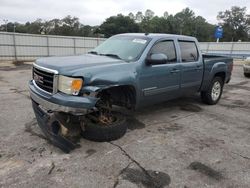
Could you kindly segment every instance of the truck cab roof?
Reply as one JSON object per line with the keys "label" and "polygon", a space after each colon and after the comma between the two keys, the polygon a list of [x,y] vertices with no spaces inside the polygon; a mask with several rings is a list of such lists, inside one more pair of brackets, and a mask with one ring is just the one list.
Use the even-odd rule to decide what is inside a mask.
{"label": "truck cab roof", "polygon": [[182,35],[169,34],[159,33],[126,33],[122,34],[114,35],[116,36],[129,36],[140,37],[144,37],[150,39],[156,39],[156,40],[164,38],[176,39],[183,40],[187,40],[196,41],[198,40],[194,37]]}

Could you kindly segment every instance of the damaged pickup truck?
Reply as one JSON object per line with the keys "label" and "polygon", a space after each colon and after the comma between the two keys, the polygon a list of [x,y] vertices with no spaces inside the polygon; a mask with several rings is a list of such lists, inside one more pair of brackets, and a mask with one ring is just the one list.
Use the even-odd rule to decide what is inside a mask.
{"label": "damaged pickup truck", "polygon": [[126,116],[121,113],[116,112],[114,106],[118,106],[133,110],[145,106],[176,98],[188,93],[189,94],[200,92],[202,101],[210,105],[216,104],[220,99],[223,89],[224,84],[230,81],[233,64],[233,60],[227,57],[203,55],[199,49],[199,45],[196,39],[192,37],[166,34],[146,34],[122,34],[113,36],[85,55],[62,57],[51,57],[38,59],[33,66],[33,78],[29,83],[30,93],[33,107],[39,126],[50,141],[65,152],[69,152],[76,147],[75,138],[80,135],[87,139],[95,141],[109,141],[117,139],[121,137],[125,134],[127,127]]}

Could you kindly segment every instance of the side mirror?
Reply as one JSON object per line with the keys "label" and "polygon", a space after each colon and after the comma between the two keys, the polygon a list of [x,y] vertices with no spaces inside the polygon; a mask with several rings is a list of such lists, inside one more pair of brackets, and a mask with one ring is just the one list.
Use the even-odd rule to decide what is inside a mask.
{"label": "side mirror", "polygon": [[155,53],[157,54],[152,54],[148,57],[146,59],[146,64],[148,65],[152,65],[163,64],[167,63],[168,59],[167,55],[166,55],[162,53]]}

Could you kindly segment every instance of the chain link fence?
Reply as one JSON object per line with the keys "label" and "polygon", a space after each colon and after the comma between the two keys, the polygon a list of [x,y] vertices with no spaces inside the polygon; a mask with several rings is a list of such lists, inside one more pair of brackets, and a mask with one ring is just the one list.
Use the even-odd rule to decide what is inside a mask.
{"label": "chain link fence", "polygon": [[217,54],[234,57],[235,58],[241,58],[243,59],[250,56],[250,42],[218,42],[220,43],[212,42],[201,42],[200,45],[202,52],[210,54]]}
{"label": "chain link fence", "polygon": [[60,36],[48,35],[22,34],[18,33],[14,33],[0,32],[0,60],[24,61],[32,61],[38,57],[57,56],[62,56],[83,54],[94,48],[105,40],[104,38],[75,37]]}

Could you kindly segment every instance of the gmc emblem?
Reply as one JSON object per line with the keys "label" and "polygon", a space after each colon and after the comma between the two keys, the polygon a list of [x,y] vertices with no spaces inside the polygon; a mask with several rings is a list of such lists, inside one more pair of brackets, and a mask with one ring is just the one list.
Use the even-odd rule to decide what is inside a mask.
{"label": "gmc emblem", "polygon": [[34,79],[35,81],[43,84],[44,82],[43,81],[43,77],[38,75],[39,74],[34,73]]}

